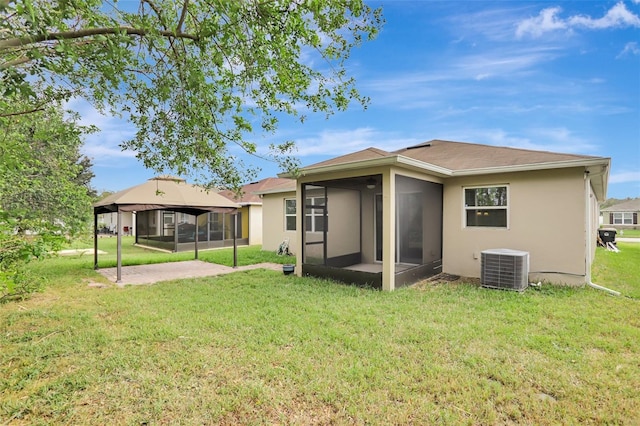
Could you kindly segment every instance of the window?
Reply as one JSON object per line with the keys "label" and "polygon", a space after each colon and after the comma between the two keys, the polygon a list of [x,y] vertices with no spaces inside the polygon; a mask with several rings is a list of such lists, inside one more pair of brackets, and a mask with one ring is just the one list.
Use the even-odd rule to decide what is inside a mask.
{"label": "window", "polygon": [[305,219],[306,223],[305,227],[307,232],[323,232],[325,229],[324,213],[326,209],[326,201],[324,197],[310,197],[306,199]]}
{"label": "window", "polygon": [[464,191],[465,202],[464,206],[465,212],[465,222],[467,227],[490,227],[507,228],[507,222],[508,198],[507,186],[492,186],[488,187],[483,187],[465,188]]}
{"label": "window", "polygon": [[285,199],[285,231],[296,231],[296,199]]}
{"label": "window", "polygon": [[631,212],[615,212],[617,213],[613,213],[613,220],[612,224],[625,224],[625,225],[629,224],[629,225],[633,224],[633,213]]}

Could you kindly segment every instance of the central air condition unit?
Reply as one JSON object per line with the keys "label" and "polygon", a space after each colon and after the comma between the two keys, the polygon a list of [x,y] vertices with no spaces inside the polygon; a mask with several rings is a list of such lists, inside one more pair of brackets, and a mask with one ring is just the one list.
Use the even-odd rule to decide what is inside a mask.
{"label": "central air condition unit", "polygon": [[481,252],[481,282],[482,286],[492,288],[522,291],[526,289],[528,285],[529,261],[529,253],[527,252],[508,249],[489,249]]}

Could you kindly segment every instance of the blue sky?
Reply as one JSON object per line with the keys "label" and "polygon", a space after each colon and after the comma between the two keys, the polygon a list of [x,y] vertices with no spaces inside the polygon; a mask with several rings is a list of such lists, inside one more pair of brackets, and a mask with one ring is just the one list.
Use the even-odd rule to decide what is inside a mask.
{"label": "blue sky", "polygon": [[[608,198],[640,197],[640,0],[563,2],[550,0],[541,2],[495,1],[369,1],[370,6],[382,6],[386,23],[377,39],[355,50],[348,63],[349,72],[357,79],[359,90],[372,99],[366,111],[356,105],[327,119],[322,115],[310,115],[304,125],[285,118],[276,134],[254,136],[259,144],[297,140],[299,161],[305,165],[372,146],[392,150],[433,139],[440,139],[598,156],[612,157]],[[77,101],[70,106],[81,106],[84,124],[96,124],[102,131],[87,138],[85,153],[93,158],[95,177],[92,185],[99,190],[119,190],[138,184],[155,175],[153,171],[145,170],[131,152],[122,152],[117,145],[135,132],[130,125],[116,118],[103,116]],[[279,172],[276,165],[258,158],[244,160],[262,168],[259,178],[274,176]]]}

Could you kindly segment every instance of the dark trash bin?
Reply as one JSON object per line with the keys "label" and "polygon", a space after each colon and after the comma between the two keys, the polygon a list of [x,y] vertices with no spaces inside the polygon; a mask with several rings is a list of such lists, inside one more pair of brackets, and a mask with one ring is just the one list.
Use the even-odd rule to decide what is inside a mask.
{"label": "dark trash bin", "polygon": [[610,242],[614,244],[615,244],[615,241],[617,230],[612,228],[602,228],[598,230],[599,242],[601,241],[603,246]]}

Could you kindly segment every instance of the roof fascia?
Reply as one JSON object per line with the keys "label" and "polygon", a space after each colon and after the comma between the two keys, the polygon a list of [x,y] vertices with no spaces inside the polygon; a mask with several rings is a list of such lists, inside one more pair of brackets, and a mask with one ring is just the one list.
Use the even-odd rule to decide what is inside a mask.
{"label": "roof fascia", "polygon": [[[592,180],[595,176],[600,178],[596,185],[600,194],[605,197],[610,163],[610,159],[603,157],[558,161],[508,166],[490,167],[460,170],[456,171],[401,155],[395,155],[381,158],[356,161],[306,169],[301,169],[300,176],[309,176],[334,173],[339,171],[390,166],[395,165],[423,172],[428,172],[441,177],[455,177],[502,173],[508,173],[579,167],[583,167],[590,172]],[[263,194],[281,192],[292,192],[284,190],[279,190],[271,192],[255,192]],[[283,174],[279,177],[291,177],[291,174]]]}
{"label": "roof fascia", "polygon": [[504,173],[527,171],[532,171],[577,167],[590,167],[601,166],[608,167],[608,165],[610,160],[606,158],[595,158],[593,159],[581,159],[560,161],[518,165],[494,167],[489,167],[473,169],[468,169],[452,172],[451,176],[469,176],[485,174]]}
{"label": "roof fascia", "polygon": [[451,176],[451,170],[407,157],[400,155],[395,155],[381,158],[362,160],[306,169],[301,169],[300,176],[310,176],[322,174],[326,174],[345,170],[349,170],[369,168],[398,165],[422,171],[429,171],[441,176]]}

